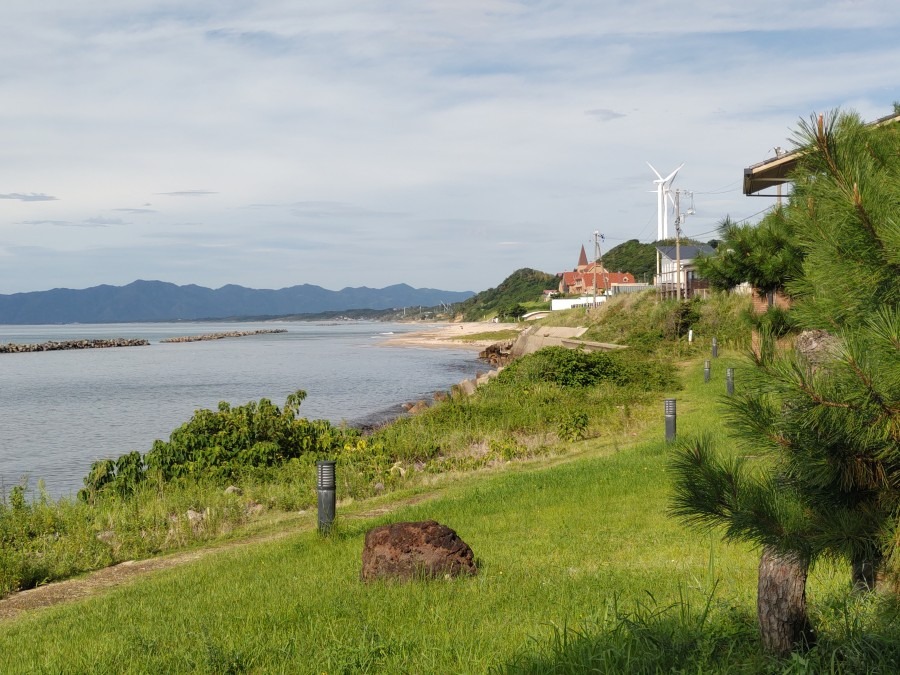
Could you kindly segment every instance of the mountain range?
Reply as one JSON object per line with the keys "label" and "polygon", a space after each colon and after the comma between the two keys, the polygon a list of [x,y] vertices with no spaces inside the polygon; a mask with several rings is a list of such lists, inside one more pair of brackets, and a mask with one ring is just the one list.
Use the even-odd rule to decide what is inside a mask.
{"label": "mountain range", "polygon": [[248,288],[236,285],[228,285],[215,289],[194,285],[181,286],[167,282],[138,280],[124,286],[101,285],[85,289],[55,289],[51,290],[0,295],[0,324],[108,323],[213,319],[288,315],[359,309],[386,309],[416,306],[432,307],[444,303],[452,304],[470,298],[475,293],[427,289],[416,289],[403,283],[379,289],[360,287],[332,291],[315,285],[304,284],[276,290]]}

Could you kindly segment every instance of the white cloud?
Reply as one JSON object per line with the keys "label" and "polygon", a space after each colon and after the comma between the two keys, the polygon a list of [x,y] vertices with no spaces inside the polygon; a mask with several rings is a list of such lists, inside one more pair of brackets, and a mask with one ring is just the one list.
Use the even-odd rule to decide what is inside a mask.
{"label": "white cloud", "polygon": [[[741,170],[785,142],[797,118],[838,106],[853,106],[868,120],[888,113],[898,94],[898,19],[893,3],[875,1],[726,3],[703,0],[689,6],[645,0],[623,3],[486,0],[398,0],[220,1],[128,0],[43,1],[8,7],[0,31],[3,161],[0,171],[0,228],[7,254],[0,272],[0,292],[127,282],[138,276],[214,286],[228,283],[272,287],[314,282],[331,288],[398,283],[475,290],[495,285],[516,268],[530,266],[554,272],[571,267],[578,249],[596,228],[606,233],[608,246],[633,236],[648,240],[655,234],[655,202],[647,159],[662,171],[686,162],[676,184],[697,192],[688,234],[712,231],[725,213],[744,218],[768,203],[740,196]],[[41,225],[60,225],[49,242]]]}

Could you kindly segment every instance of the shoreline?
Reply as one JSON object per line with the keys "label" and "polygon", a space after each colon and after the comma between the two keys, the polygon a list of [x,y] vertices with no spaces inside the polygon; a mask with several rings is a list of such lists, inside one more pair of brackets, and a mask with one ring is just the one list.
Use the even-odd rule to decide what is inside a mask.
{"label": "shoreline", "polygon": [[475,340],[460,339],[483,333],[499,333],[503,331],[524,329],[523,323],[463,322],[456,323],[429,324],[427,329],[389,336],[380,342],[380,346],[395,347],[413,347],[467,349],[475,351],[479,351],[505,338],[491,338],[487,336],[483,339]]}

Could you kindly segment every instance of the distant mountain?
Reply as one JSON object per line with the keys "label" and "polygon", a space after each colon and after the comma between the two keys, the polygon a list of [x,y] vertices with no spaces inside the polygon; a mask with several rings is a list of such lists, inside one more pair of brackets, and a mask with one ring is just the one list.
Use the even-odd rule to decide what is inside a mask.
{"label": "distant mountain", "polygon": [[273,316],[359,309],[384,309],[457,303],[471,297],[473,293],[414,288],[403,283],[380,289],[361,287],[331,291],[318,286],[306,284],[276,290],[254,289],[233,285],[212,289],[194,285],[179,286],[168,282],[139,280],[124,286],[103,285],[80,290],[64,289],[0,295],[0,324],[110,323],[234,318],[252,316]]}

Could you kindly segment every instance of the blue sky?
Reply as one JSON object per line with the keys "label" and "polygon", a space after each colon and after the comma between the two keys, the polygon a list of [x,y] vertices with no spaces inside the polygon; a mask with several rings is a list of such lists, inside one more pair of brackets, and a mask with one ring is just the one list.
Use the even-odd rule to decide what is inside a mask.
{"label": "blue sky", "polygon": [[900,92],[900,15],[889,1],[697,2],[562,0],[223,0],[194,2],[146,0],[37,0],[5,8],[0,38],[0,293],[127,283],[138,278],[217,287],[230,283],[265,289],[311,282],[331,289],[395,284],[477,291],[495,285],[520,266],[557,272],[572,268],[596,229],[604,234],[607,248],[634,237],[649,242],[656,236],[656,201],[648,161],[665,174],[684,162],[674,186],[693,191],[696,214],[686,220],[685,233],[709,240],[724,215],[755,220],[772,201],[741,195],[742,169],[774,155],[801,117],[841,107],[871,120],[890,113]]}

